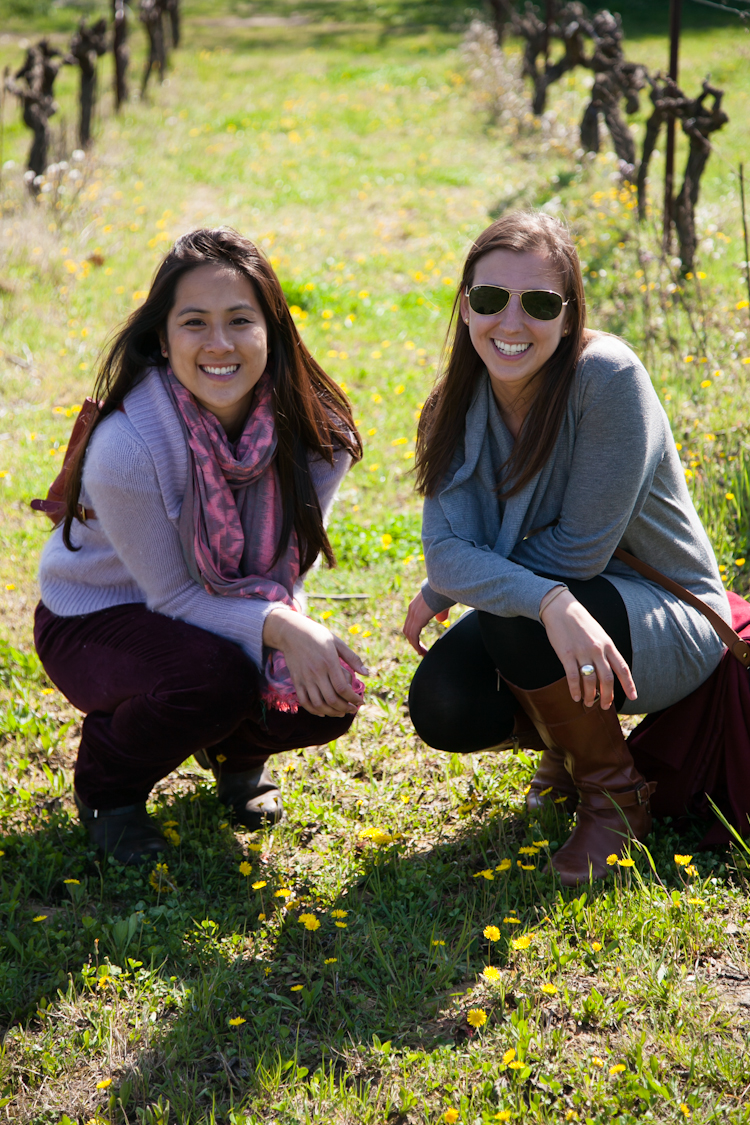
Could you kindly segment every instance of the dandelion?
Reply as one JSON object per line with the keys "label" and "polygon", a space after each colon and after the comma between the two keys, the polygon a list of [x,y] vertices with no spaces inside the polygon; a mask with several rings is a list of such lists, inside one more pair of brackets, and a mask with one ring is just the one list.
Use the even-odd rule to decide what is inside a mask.
{"label": "dandelion", "polygon": [[321,924],[318,918],[314,914],[305,913],[307,914],[302,914],[298,917],[298,921],[303,924],[306,930],[313,932],[319,929]]}
{"label": "dandelion", "polygon": [[596,1066],[598,1068],[603,1068],[604,1064],[603,1060],[599,1056],[594,1056],[591,1061],[592,1061],[592,1065]]}
{"label": "dandelion", "polygon": [[283,899],[291,897],[292,893],[291,889],[287,888],[281,888],[274,893],[274,897]]}
{"label": "dandelion", "polygon": [[692,855],[686,855],[674,854],[674,861],[676,865],[686,867],[691,864],[692,860]]}
{"label": "dandelion", "polygon": [[239,1016],[228,1019],[229,1026],[236,1027],[246,1023],[246,1018]]}
{"label": "dandelion", "polygon": [[381,543],[383,548],[386,549],[392,544],[393,540],[391,534],[386,533],[381,536]]}
{"label": "dandelion", "polygon": [[509,924],[514,925],[521,924],[519,919],[512,916],[508,916],[503,918],[503,924]]}
{"label": "dandelion", "polygon": [[735,499],[735,494],[731,492],[728,492],[725,494],[725,498],[730,501],[734,501]]}
{"label": "dandelion", "polygon": [[66,885],[80,885],[80,880],[72,878],[63,880]]}
{"label": "dandelion", "polygon": [[473,878],[479,878],[481,877],[489,881],[494,881],[494,873],[492,869],[486,869],[481,871],[474,874]]}
{"label": "dandelion", "polygon": [[625,1064],[619,1063],[609,1068],[610,1075],[616,1075],[624,1072],[626,1069]]}
{"label": "dandelion", "polygon": [[252,871],[252,865],[246,861],[243,861],[239,866],[239,871],[242,876],[246,877],[250,875]]}
{"label": "dandelion", "polygon": [[258,921],[264,921],[267,919],[267,915],[265,913],[261,912],[258,916]]}
{"label": "dandelion", "polygon": [[535,842],[535,846],[538,848],[546,847],[549,846],[549,839],[543,839]]}
{"label": "dandelion", "polygon": [[743,566],[746,560],[743,556],[742,558],[738,558],[734,560],[736,566]]}
{"label": "dandelion", "polygon": [[251,851],[256,852],[261,852],[263,844],[259,843],[249,843],[247,848]]}
{"label": "dandelion", "polygon": [[622,859],[618,859],[617,862],[620,867],[631,868],[634,866],[635,862],[632,858],[627,857]]}
{"label": "dandelion", "polygon": [[689,905],[697,905],[704,906],[706,902],[700,898],[692,897],[687,900]]}
{"label": "dandelion", "polygon": [[433,939],[430,944],[434,947],[445,946],[445,941],[440,939]]}
{"label": "dandelion", "polygon": [[106,988],[110,984],[112,983],[112,978],[109,974],[105,974],[98,979],[97,984],[97,988],[102,989]]}
{"label": "dandelion", "polygon": [[535,865],[531,864],[524,864],[519,860],[516,865],[521,869],[525,871],[531,871],[536,870]]}
{"label": "dandelion", "polygon": [[393,392],[397,395],[403,394],[405,390],[405,386],[402,384],[398,384]]}
{"label": "dandelion", "polygon": [[495,942],[499,940],[500,936],[500,931],[497,926],[489,925],[484,928],[483,934],[486,939],[491,942]]}
{"label": "dandelion", "polygon": [[342,919],[348,916],[348,911],[340,909],[336,909],[331,912],[331,916],[335,919]]}
{"label": "dandelion", "polygon": [[508,1048],[502,1057],[502,1061],[507,1067],[514,1060],[516,1053],[514,1048]]}
{"label": "dandelion", "polygon": [[689,1108],[685,1103],[681,1103],[679,1107],[685,1118],[689,1118],[691,1116],[691,1112]]}
{"label": "dandelion", "polygon": [[40,922],[46,920],[48,916],[45,914],[41,914],[43,915],[38,915],[33,918],[33,922]]}
{"label": "dandelion", "polygon": [[467,1021],[471,1027],[478,1029],[484,1026],[487,1021],[487,1014],[482,1008],[471,1008],[467,1014]]}
{"label": "dandelion", "polygon": [[606,857],[606,861],[607,865],[612,866],[616,865],[618,862],[618,858],[616,854],[612,854]]}
{"label": "dandelion", "polygon": [[548,982],[541,986],[541,991],[547,995],[554,996],[557,992],[557,988],[552,984]]}
{"label": "dandelion", "polygon": [[578,1120],[578,1116],[576,1111],[572,1109],[567,1109],[565,1117],[565,1121],[573,1121]]}
{"label": "dandelion", "polygon": [[527,846],[522,846],[519,850],[519,855],[537,856],[538,852],[538,848],[532,844]]}
{"label": "dandelion", "polygon": [[347,928],[348,923],[340,921],[337,921],[333,924],[338,928]]}
{"label": "dandelion", "polygon": [[490,983],[497,983],[501,978],[501,973],[496,967],[488,966],[483,969],[482,975],[485,980]]}
{"label": "dandelion", "polygon": [[509,858],[505,858],[496,866],[495,870],[501,872],[505,872],[509,870],[512,866],[512,862]]}
{"label": "dandelion", "polygon": [[454,1108],[448,1108],[443,1115],[443,1120],[450,1125],[454,1125],[458,1121],[459,1115],[458,1111]]}
{"label": "dandelion", "polygon": [[686,865],[685,871],[688,876],[692,878],[696,878],[699,877],[699,872],[696,866],[692,864]]}
{"label": "dandelion", "polygon": [[298,984],[291,987],[290,991],[295,992],[300,991],[302,990],[304,986],[302,984]]}
{"label": "dandelion", "polygon": [[96,1085],[96,1089],[106,1089],[110,1086],[112,1082],[112,1078],[108,1078],[98,1082]]}
{"label": "dandelion", "polygon": [[338,959],[334,957],[330,957],[325,959],[323,963],[327,965],[337,963]]}
{"label": "dandelion", "polygon": [[531,945],[531,935],[524,935],[512,941],[512,946],[514,950],[525,950]]}
{"label": "dandelion", "polygon": [[509,1121],[511,1118],[511,1110],[503,1110],[494,1115],[494,1120],[505,1122]]}
{"label": "dandelion", "polygon": [[592,951],[596,953],[597,952],[601,951],[603,945],[599,942],[592,942],[591,947]]}
{"label": "dandelion", "polygon": [[509,1068],[514,1070],[518,1070],[524,1068],[524,1063],[519,1060],[515,1060],[509,1064]]}
{"label": "dandelion", "polygon": [[263,880],[259,880],[252,884],[252,889],[257,891],[263,889],[267,885],[267,881]]}

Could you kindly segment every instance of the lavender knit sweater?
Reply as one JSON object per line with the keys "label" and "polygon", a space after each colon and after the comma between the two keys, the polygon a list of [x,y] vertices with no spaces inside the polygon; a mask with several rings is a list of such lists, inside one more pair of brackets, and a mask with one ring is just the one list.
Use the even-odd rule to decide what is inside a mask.
{"label": "lavender knit sweater", "polygon": [[[188,453],[182,429],[158,372],[153,371],[125,397],[125,412],[114,412],[97,428],[89,445],[84,466],[81,503],[95,511],[97,518],[84,525],[74,521],[71,540],[81,550],[71,553],[62,543],[62,527],[55,528],[42,554],[39,575],[42,600],[49,610],[59,616],[81,615],[127,603],[145,603],[149,609],[186,622],[236,642],[262,668],[262,632],[266,615],[279,604],[243,597],[221,597],[208,592],[191,578],[182,552],[177,523],[187,481]],[[348,451],[337,452],[333,467],[320,458],[310,459],[311,477],[326,521],[341,481],[352,464]],[[294,596],[305,605],[301,579]]]}

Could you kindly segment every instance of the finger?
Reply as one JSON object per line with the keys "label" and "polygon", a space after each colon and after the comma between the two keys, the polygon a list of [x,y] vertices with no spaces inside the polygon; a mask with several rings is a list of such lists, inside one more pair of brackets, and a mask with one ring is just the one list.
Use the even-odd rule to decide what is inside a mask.
{"label": "finger", "polygon": [[582,701],[582,691],[580,670],[577,659],[570,653],[566,653],[562,655],[558,654],[563,667],[572,699],[576,702]]}
{"label": "finger", "polygon": [[623,688],[628,699],[633,700],[637,699],[637,690],[635,686],[629,666],[617,649],[613,647],[612,651],[607,654],[614,673],[619,680]]}
{"label": "finger", "polygon": [[353,690],[351,675],[339,662],[338,651],[334,654],[333,662],[327,665],[318,681],[318,686],[328,703],[339,705],[339,701],[343,701],[348,705],[346,710],[357,709],[362,703],[362,697]]}
{"label": "finger", "polygon": [[295,684],[295,692],[300,706],[306,711],[312,714],[319,715],[323,714],[312,701],[307,691],[301,684]]}
{"label": "finger", "polygon": [[610,664],[604,656],[597,658],[595,664],[596,670],[596,675],[589,678],[593,680],[597,678],[599,687],[601,704],[602,709],[607,710],[612,704],[614,697],[614,676]]}
{"label": "finger", "polygon": [[367,676],[371,675],[371,670],[361,659],[341,638],[334,634],[331,634],[338,654],[359,674]]}
{"label": "finger", "polygon": [[403,630],[403,634],[412,648],[421,656],[426,655],[427,649],[420,643],[421,630],[410,624],[407,617]]}
{"label": "finger", "polygon": [[[598,682],[604,671],[604,667],[600,659],[595,656],[589,656],[585,658],[579,658],[579,671],[580,682],[582,686],[582,697],[584,705],[588,708],[592,707],[596,701],[596,696],[598,688]],[[580,670],[587,665],[593,665],[595,670],[593,674],[584,675]]]}

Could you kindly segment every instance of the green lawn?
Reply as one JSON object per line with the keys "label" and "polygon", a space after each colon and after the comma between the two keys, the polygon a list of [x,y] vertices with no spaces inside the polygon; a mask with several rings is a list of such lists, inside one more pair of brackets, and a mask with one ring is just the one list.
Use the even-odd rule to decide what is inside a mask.
{"label": "green lawn", "polygon": [[[592,325],[622,334],[645,358],[681,445],[687,475],[730,587],[746,591],[750,492],[746,450],[750,346],[736,169],[746,150],[750,46],[740,22],[687,3],[682,65],[691,90],[705,73],[726,89],[730,125],[718,136],[703,184],[697,276],[684,281],[659,252],[658,214],[638,229],[632,193],[618,184],[609,151],[589,163],[575,151],[587,76],[575,75],[552,92],[550,127],[492,119],[460,51],[464,6],[442,2],[186,3],[184,47],[174,55],[168,83],[115,118],[106,92],[91,156],[34,206],[20,180],[29,137],[10,98],[6,103],[0,229],[0,736],[0,1002],[5,1033],[0,1064],[0,1107],[12,1123],[406,1123],[457,1121],[749,1122],[749,999],[747,870],[739,855],[696,852],[705,825],[660,825],[633,864],[576,896],[542,873],[545,854],[566,838],[567,823],[529,820],[521,805],[534,762],[524,753],[449,757],[429,750],[413,734],[405,701],[416,658],[399,634],[406,606],[424,574],[411,473],[416,419],[435,376],[461,262],[472,237],[509,205],[544,205],[571,221],[585,266]],[[313,600],[311,612],[350,639],[376,671],[353,734],[329,746],[281,756],[276,766],[289,816],[262,840],[231,831],[204,772],[191,761],[154,792],[154,814],[180,836],[160,874],[98,863],[74,817],[70,786],[80,717],[45,681],[30,644],[36,563],[48,526],[27,509],[58,471],[76,405],[90,392],[97,356],[111,331],[136,304],[169,241],[192,225],[231,223],[260,242],[274,263],[310,349],[350,394],[366,444],[365,458],[344,483],[331,528],[340,567],[311,576],[312,593],[366,595],[356,600]],[[20,65],[22,35],[45,28],[62,44],[80,9],[3,1],[0,65]],[[655,7],[631,0],[623,9],[635,59],[664,66],[666,49]],[[58,82],[60,157],[73,147],[75,75],[67,68]],[[142,32],[133,29],[134,67],[142,66]],[[298,918],[313,912],[321,925],[308,932]],[[692,853],[697,876],[673,860]],[[658,212],[660,167],[655,161],[653,194]]]}

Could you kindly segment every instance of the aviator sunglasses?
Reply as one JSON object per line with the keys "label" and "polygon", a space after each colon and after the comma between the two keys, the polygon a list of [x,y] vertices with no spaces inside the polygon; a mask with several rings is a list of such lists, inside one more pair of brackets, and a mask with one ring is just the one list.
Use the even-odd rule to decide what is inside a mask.
{"label": "aviator sunglasses", "polygon": [[533,319],[541,321],[552,321],[558,318],[568,301],[563,301],[562,297],[554,291],[538,290],[521,291],[493,285],[476,285],[466,291],[470,307],[475,312],[481,315],[494,315],[502,311],[508,304],[512,294],[518,294],[524,311]]}

